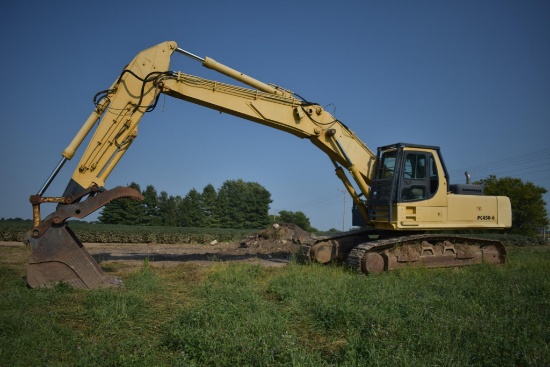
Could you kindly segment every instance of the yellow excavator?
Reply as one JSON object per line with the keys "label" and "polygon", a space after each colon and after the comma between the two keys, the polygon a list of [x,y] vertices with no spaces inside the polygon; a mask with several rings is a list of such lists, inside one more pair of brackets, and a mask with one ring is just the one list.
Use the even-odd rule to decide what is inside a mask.
{"label": "yellow excavator", "polygon": [[[310,102],[290,91],[275,85],[264,83],[207,57],[203,58],[179,48],[175,42],[164,42],[139,53],[109,88],[96,94],[94,98],[95,109],[62,154],[62,158],[37,194],[31,196],[34,226],[26,235],[24,240],[31,251],[26,279],[30,287],[41,287],[64,281],[77,288],[93,288],[116,285],[118,280],[107,277],[67,224],[68,218],[83,218],[115,199],[123,197],[144,199],[140,193],[128,187],[105,188],[105,181],[137,136],[139,122],[144,114],[154,109],[161,94],[170,96],[284,131],[311,142],[329,157],[338,176],[353,199],[353,225],[365,229],[313,241],[303,246],[306,258],[323,263],[339,260],[365,274],[409,266],[441,267],[446,266],[462,266],[479,263],[505,263],[506,251],[502,242],[446,233],[457,230],[502,229],[511,227],[512,218],[510,201],[507,197],[483,195],[483,186],[469,183],[451,185],[439,147],[414,144],[398,143],[381,147],[374,153],[345,125],[316,103]],[[201,63],[205,67],[226,75],[252,88],[228,84],[169,70],[172,53],[183,54]],[[44,193],[66,161],[70,160],[97,122],[96,129],[62,196],[48,198]],[[42,203],[57,203],[55,211],[41,220],[40,207]]]}

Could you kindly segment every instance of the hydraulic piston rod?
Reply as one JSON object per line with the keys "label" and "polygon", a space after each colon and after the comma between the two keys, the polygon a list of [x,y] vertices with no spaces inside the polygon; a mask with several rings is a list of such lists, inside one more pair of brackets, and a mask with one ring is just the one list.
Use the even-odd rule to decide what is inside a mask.
{"label": "hydraulic piston rod", "polygon": [[261,91],[268,93],[280,95],[287,95],[284,91],[276,88],[251,77],[247,75],[218,62],[213,59],[208,57],[202,58],[192,53],[177,47],[175,51],[191,58],[197,61],[200,61],[204,67],[217,71],[223,74],[253,87]]}
{"label": "hydraulic piston rod", "polygon": [[38,196],[42,196],[49,186],[58,173],[61,169],[68,159],[64,155],[56,167],[52,172],[41,188],[37,194]]}

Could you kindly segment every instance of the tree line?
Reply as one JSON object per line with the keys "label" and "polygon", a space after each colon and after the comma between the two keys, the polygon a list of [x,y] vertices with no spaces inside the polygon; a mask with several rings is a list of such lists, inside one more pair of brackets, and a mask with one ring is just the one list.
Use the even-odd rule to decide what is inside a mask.
{"label": "tree line", "polygon": [[141,202],[127,198],[122,198],[111,202],[104,206],[98,219],[101,223],[135,225],[210,228],[233,228],[237,229],[254,228],[263,228],[274,222],[286,222],[293,223],[308,231],[315,230],[310,224],[309,219],[303,212],[281,211],[275,216],[270,216],[271,193],[261,185],[255,182],[247,182],[239,180],[226,180],[217,191],[210,183],[200,192],[193,187],[184,197],[170,195],[165,191],[158,193],[154,185],[149,185],[142,191],[140,185],[133,182],[128,186],[142,193],[145,199]]}
{"label": "tree line", "polygon": [[226,228],[262,228],[270,224],[269,209],[272,201],[270,192],[261,185],[255,182],[247,182],[240,179],[225,181],[218,191],[210,183],[200,192],[193,188],[183,197],[170,195],[165,191],[158,193],[154,185],[149,185],[142,191],[140,185],[134,182],[128,186],[142,193],[145,198],[142,202],[127,198],[122,198],[108,203],[103,209],[98,219],[101,223],[139,225],[187,227]]}

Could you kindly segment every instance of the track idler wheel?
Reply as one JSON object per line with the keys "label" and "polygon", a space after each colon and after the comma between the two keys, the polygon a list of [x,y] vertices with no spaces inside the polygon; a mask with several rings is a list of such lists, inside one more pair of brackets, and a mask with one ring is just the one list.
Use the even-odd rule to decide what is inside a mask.
{"label": "track idler wheel", "polygon": [[386,269],[384,258],[378,253],[366,253],[361,260],[361,270],[363,274],[380,273]]}
{"label": "track idler wheel", "polygon": [[336,259],[337,255],[336,256],[337,247],[332,243],[328,241],[325,241],[314,244],[311,248],[310,255],[312,260],[322,264],[326,264],[330,262],[335,259]]}

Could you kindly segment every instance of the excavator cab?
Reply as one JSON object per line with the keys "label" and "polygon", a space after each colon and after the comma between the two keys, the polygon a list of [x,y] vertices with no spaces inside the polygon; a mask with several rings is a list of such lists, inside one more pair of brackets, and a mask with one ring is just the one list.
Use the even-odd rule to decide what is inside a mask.
{"label": "excavator cab", "polygon": [[[391,145],[379,147],[377,154],[377,164],[371,186],[371,192],[368,204],[368,211],[370,219],[375,222],[395,223],[397,219],[396,204],[403,203],[413,206],[419,202],[424,202],[438,197],[440,193],[446,195],[445,183],[448,176],[440,151],[440,147],[412,144],[398,143]],[[358,224],[361,218],[356,218]]]}
{"label": "excavator cab", "polygon": [[509,199],[505,197],[485,196],[482,185],[470,184],[468,175],[466,184],[449,184],[449,176],[438,146],[398,143],[378,148],[375,171],[373,175],[367,209],[371,225],[378,229],[404,231],[412,231],[466,229],[486,229],[509,228],[511,224],[511,211]]}

